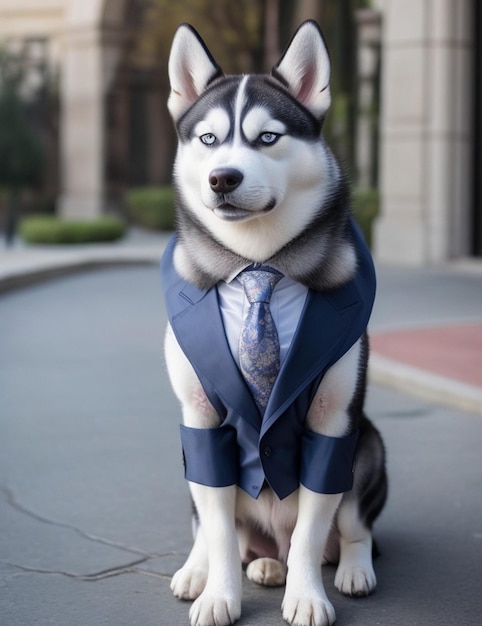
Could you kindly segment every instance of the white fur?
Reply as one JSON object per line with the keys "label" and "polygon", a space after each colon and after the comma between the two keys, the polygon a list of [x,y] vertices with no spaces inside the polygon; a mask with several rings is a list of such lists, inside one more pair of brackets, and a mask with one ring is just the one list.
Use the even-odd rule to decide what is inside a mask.
{"label": "white fur", "polygon": [[259,106],[251,109],[247,114],[242,121],[242,130],[248,141],[252,142],[263,132],[270,132],[284,134],[287,132],[286,126],[278,120],[274,119],[269,112],[263,107]]}
{"label": "white fur", "polygon": [[[213,488],[190,482],[191,493],[197,508],[206,542],[208,566],[206,583],[202,592],[191,607],[190,616],[192,626],[226,626],[233,623],[241,616],[241,562],[235,528],[235,518],[236,486]],[[201,553],[202,564],[206,562],[206,555]],[[194,566],[198,565],[195,559]]]}
{"label": "white fur", "polygon": [[340,531],[340,559],[335,578],[335,586],[346,595],[357,595],[364,596],[369,594],[376,587],[376,578],[372,562],[372,540],[371,533],[359,523],[357,523],[358,517],[356,508],[357,504],[352,499],[341,508],[337,518],[337,524]]}
{"label": "white fur", "polygon": [[240,84],[236,98],[234,121],[234,144],[237,146],[242,145],[241,131],[242,113],[243,108],[246,102],[246,86],[250,76],[244,76]]}
{"label": "white fur", "polygon": [[167,368],[173,390],[182,404],[183,412],[183,422],[187,427],[206,428],[211,428],[219,425],[219,416],[209,401],[198,379],[192,366],[179,345],[170,326],[168,326],[164,344]]}
{"label": "white fur", "polygon": [[197,138],[205,134],[210,133],[214,134],[220,143],[224,142],[230,130],[231,122],[230,118],[225,109],[218,107],[220,108],[215,108],[209,111],[205,118],[196,125],[195,134]]}
{"label": "white fur", "polygon": [[291,540],[291,544],[288,560],[288,572],[285,593],[282,606],[284,619],[289,623],[304,626],[327,626],[335,621],[335,612],[325,593],[322,577],[321,559],[334,516],[341,500],[342,494],[331,495],[315,493],[300,485],[299,491],[298,512],[297,522]]}
{"label": "white fur", "polygon": [[347,409],[357,383],[358,373],[358,364],[360,359],[361,341],[357,341],[335,365],[326,372],[316,393],[307,415],[307,423],[310,429],[321,434],[332,437],[341,437],[346,434],[347,422]]}

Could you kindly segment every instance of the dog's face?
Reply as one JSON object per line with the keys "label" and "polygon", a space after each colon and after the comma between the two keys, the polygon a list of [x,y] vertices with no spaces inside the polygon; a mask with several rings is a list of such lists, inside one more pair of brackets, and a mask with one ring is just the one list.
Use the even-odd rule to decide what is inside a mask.
{"label": "dog's face", "polygon": [[177,187],[184,210],[188,210],[221,241],[239,253],[254,259],[259,247],[263,250],[262,257],[269,256],[306,227],[323,205],[323,200],[330,191],[330,182],[335,175],[336,165],[320,138],[322,121],[330,102],[329,84],[329,60],[321,34],[314,23],[308,22],[301,27],[270,77],[253,75],[225,77],[194,30],[184,24],[178,29],[173,44],[169,64],[171,87],[169,109],[176,124],[179,142],[174,172]]}

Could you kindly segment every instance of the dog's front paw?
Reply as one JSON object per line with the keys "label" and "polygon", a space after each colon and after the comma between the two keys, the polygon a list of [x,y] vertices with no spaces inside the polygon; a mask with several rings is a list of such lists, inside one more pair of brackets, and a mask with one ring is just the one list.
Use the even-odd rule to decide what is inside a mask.
{"label": "dog's front paw", "polygon": [[360,597],[367,596],[376,588],[376,579],[373,567],[349,566],[343,566],[341,563],[337,570],[335,578],[335,585],[338,590],[345,595],[350,596],[355,596]]}
{"label": "dog's front paw", "polygon": [[324,593],[307,591],[297,595],[292,595],[287,591],[284,598],[282,606],[284,620],[293,626],[330,626],[334,623],[336,618],[334,609]]}
{"label": "dog's front paw", "polygon": [[235,623],[239,619],[241,612],[241,603],[239,598],[225,596],[221,597],[211,594],[206,590],[193,604],[190,611],[190,620],[191,626],[229,626]]}
{"label": "dog's front paw", "polygon": [[207,574],[207,570],[200,568],[193,568],[184,566],[175,573],[172,579],[170,587],[175,597],[185,600],[193,600],[199,597],[206,586]]}
{"label": "dog's front paw", "polygon": [[284,585],[286,580],[286,566],[279,561],[271,558],[259,558],[249,563],[247,567],[246,572],[248,579],[260,585],[273,587]]}

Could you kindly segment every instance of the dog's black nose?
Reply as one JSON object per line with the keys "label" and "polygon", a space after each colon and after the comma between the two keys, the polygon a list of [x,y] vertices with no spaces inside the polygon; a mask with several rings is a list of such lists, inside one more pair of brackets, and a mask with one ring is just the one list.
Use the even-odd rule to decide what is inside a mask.
{"label": "dog's black nose", "polygon": [[217,168],[210,173],[209,182],[212,190],[217,193],[228,193],[234,191],[241,183],[244,177],[242,173],[238,170],[233,168]]}

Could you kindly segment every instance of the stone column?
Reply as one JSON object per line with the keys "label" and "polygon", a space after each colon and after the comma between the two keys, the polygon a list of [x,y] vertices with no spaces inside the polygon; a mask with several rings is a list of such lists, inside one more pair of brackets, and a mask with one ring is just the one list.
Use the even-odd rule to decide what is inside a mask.
{"label": "stone column", "polygon": [[106,93],[116,71],[125,35],[124,25],[126,12],[129,5],[128,0],[70,0],[67,5],[61,73],[61,117],[60,124],[61,146],[61,195],[59,199],[59,214],[68,219],[87,219],[97,217],[103,213],[106,203],[105,193]]}
{"label": "stone column", "polygon": [[88,219],[101,215],[104,207],[104,143],[104,122],[105,112],[102,36],[99,23],[97,28],[80,28],[71,30],[66,33],[61,81],[61,159],[62,189],[59,206],[61,216],[68,219]]}
{"label": "stone column", "polygon": [[471,65],[473,54],[471,14],[472,0],[379,0],[378,5],[383,9],[380,180],[382,212],[375,229],[375,254],[379,261],[416,265],[437,263],[469,252],[470,207],[471,107]]}

